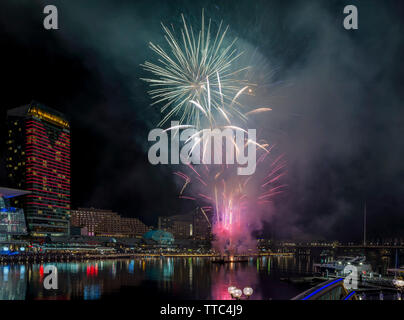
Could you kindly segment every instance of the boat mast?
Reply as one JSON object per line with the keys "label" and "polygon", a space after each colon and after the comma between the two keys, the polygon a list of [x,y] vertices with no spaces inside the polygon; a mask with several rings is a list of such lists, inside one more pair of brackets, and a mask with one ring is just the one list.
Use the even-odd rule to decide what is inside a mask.
{"label": "boat mast", "polygon": [[365,200],[364,209],[364,234],[363,245],[366,246],[366,202]]}

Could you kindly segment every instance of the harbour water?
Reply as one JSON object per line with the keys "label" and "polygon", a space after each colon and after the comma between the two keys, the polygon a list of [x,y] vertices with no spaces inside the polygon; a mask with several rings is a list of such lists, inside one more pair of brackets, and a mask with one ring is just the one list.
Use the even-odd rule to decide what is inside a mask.
{"label": "harbour water", "polygon": [[[191,258],[185,257],[162,257],[76,262],[63,262],[25,265],[16,264],[0,265],[0,299],[4,300],[27,299],[60,299],[64,300],[77,299],[91,300],[106,298],[115,298],[192,299],[230,299],[227,289],[230,284],[242,288],[249,286],[255,289],[251,299],[289,299],[306,288],[281,281],[282,276],[297,273],[295,257],[272,257],[250,258],[248,262],[243,263],[219,264],[211,263],[211,258],[195,257]],[[47,264],[56,266],[58,273],[58,290],[48,290],[44,288],[44,269]],[[300,269],[310,268],[308,262],[300,261]]]}
{"label": "harbour water", "polygon": [[[77,262],[57,262],[25,264],[0,264],[0,300],[23,300],[52,299],[69,300],[74,299],[85,300],[135,298],[146,299],[231,299],[226,289],[231,285],[241,288],[249,286],[255,289],[251,299],[266,300],[288,300],[310,287],[308,283],[296,283],[282,280],[289,278],[310,275],[313,270],[313,263],[318,262],[321,257],[309,255],[304,256],[288,256],[257,257],[249,258],[248,262],[220,264],[212,263],[212,258],[202,257],[161,257],[126,259],[110,260],[96,260]],[[44,269],[46,265],[53,265],[57,267],[58,289],[44,289]],[[374,269],[380,265],[385,269],[392,266],[391,261],[380,256],[375,256]]]}

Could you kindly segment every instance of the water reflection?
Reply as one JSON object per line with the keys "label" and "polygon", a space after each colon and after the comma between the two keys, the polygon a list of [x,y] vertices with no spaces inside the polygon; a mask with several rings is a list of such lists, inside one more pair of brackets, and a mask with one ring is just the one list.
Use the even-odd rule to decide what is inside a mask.
{"label": "water reflection", "polygon": [[98,285],[89,285],[84,287],[84,300],[93,300],[100,299],[101,295],[101,292],[100,285],[96,284]]}
{"label": "water reflection", "polygon": [[131,260],[128,265],[128,271],[131,275],[132,274],[134,273],[135,261],[133,260]]}
{"label": "water reflection", "polygon": [[[226,265],[220,266],[216,268],[216,272],[211,273],[212,281],[211,298],[215,300],[229,300],[232,298],[228,292],[228,287],[234,286],[242,290],[246,287],[250,287],[255,288],[253,296],[250,298],[259,300],[262,299],[262,293],[260,289],[259,280],[259,273],[251,272],[251,264],[247,265],[240,263],[231,263]],[[260,259],[257,259],[257,267],[260,262]]]}
{"label": "water reflection", "polygon": [[0,268],[0,300],[24,300],[26,295],[26,286],[27,282],[26,279],[25,266],[13,265],[9,266],[9,265],[2,266]]}
{"label": "water reflection", "polygon": [[[222,265],[213,263],[210,258],[183,258],[179,257],[175,258],[163,257],[79,262],[53,263],[22,265],[15,264],[7,265],[0,265],[0,300],[30,299],[83,299],[88,300],[118,297],[125,295],[142,298],[148,295],[152,298],[191,299],[230,299],[227,289],[230,285],[242,289],[248,285],[254,289],[251,299],[288,299],[307,289],[301,285],[280,281],[284,278],[308,274],[313,270],[313,262],[319,262],[321,257],[315,257],[308,255],[301,256],[249,258],[247,262],[241,263],[231,263]],[[56,266],[58,270],[58,290],[45,290],[43,286],[44,270],[47,264]],[[369,255],[369,259],[376,261],[371,265],[384,269],[392,266],[393,260],[388,256]]]}
{"label": "water reflection", "polygon": [[[228,286],[234,285],[242,289],[247,286],[254,287],[254,293],[252,299],[267,299],[267,290],[261,288],[277,286],[279,281],[273,277],[271,272],[274,268],[281,272],[288,264],[285,259],[291,258],[250,258],[247,263],[235,263],[220,265],[212,263],[210,258],[201,258],[143,258],[128,260],[114,260],[60,263],[52,263],[58,268],[58,290],[45,290],[43,286],[45,266],[49,264],[16,265],[4,266],[0,268],[2,282],[0,288],[1,299],[9,300],[16,299],[80,299],[89,300],[120,295],[122,288],[128,288],[129,292],[136,289],[147,290],[148,287],[157,289],[158,294],[172,298],[185,299],[229,299],[230,297],[227,291]],[[287,290],[286,296],[292,296],[298,289]]]}

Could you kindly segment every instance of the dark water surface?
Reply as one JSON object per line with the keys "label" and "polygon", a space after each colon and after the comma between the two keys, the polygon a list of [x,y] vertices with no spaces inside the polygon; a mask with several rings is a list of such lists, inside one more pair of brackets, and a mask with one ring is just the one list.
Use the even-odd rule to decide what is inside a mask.
{"label": "dark water surface", "polygon": [[[251,299],[276,300],[290,299],[311,286],[307,284],[294,284],[280,279],[310,275],[313,270],[313,262],[320,262],[323,257],[310,255],[296,256],[281,256],[250,258],[248,262],[227,264],[222,265],[213,263],[211,258],[201,257],[162,257],[76,262],[66,262],[35,264],[0,264],[0,300],[70,299],[93,300],[106,298],[113,299],[202,299],[230,299],[227,289],[231,285],[242,289],[247,286],[253,287],[254,293]],[[47,264],[57,266],[58,274],[58,290],[45,290],[44,285],[44,268]],[[392,257],[387,258],[377,254],[369,254],[374,271],[384,271],[395,263]]]}
{"label": "dark water surface", "polygon": [[[106,298],[121,298],[186,299],[230,299],[227,289],[231,284],[241,289],[249,285],[255,290],[252,299],[290,299],[307,288],[298,286],[280,280],[280,278],[310,270],[312,263],[310,257],[299,259],[292,257],[272,257],[250,258],[248,262],[227,264],[222,265],[211,262],[211,258],[199,257],[188,258],[178,257],[173,258],[164,257],[160,258],[146,258],[77,262],[63,262],[25,265],[21,264],[0,265],[0,300],[29,299],[79,299],[90,300]],[[45,275],[44,270],[45,265],[53,265],[57,267],[58,273],[58,290],[46,290],[43,284]]]}

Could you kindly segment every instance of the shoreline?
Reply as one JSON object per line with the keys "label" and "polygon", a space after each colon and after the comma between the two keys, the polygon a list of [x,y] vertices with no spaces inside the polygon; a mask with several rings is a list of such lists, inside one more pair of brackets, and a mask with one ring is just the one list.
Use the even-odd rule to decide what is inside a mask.
{"label": "shoreline", "polygon": [[[10,256],[0,256],[0,263],[34,263],[57,262],[72,262],[92,260],[126,259],[145,258],[172,258],[177,257],[190,258],[194,257],[211,258],[220,258],[221,256],[217,254],[188,254],[190,253],[182,254],[172,254],[168,253],[164,254],[150,253],[138,253],[106,254],[59,254],[51,253],[49,254],[16,255]],[[235,257],[250,257],[252,258],[266,256],[293,256],[293,253],[259,253],[261,254],[241,255],[235,255]]]}

